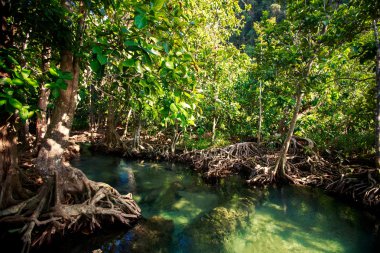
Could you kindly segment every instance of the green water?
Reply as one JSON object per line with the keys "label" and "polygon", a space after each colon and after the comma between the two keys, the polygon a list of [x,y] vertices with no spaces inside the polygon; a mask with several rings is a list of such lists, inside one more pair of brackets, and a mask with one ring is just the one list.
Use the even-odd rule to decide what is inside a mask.
{"label": "green water", "polygon": [[127,161],[117,157],[100,155],[92,156],[84,155],[78,160],[73,162],[73,165],[83,170],[90,179],[106,182],[115,187],[122,193],[132,192],[133,196],[143,211],[143,215],[148,221],[160,219],[163,223],[153,225],[154,229],[164,232],[158,235],[147,228],[149,237],[136,239],[135,230],[109,236],[99,243],[82,243],[87,246],[64,249],[70,252],[90,252],[94,249],[100,248],[104,252],[235,252],[239,253],[252,252],[380,252],[379,237],[375,227],[376,220],[372,220],[361,212],[318,191],[304,188],[286,187],[280,189],[258,190],[244,188],[239,178],[226,179],[217,185],[207,184],[199,177],[184,166],[167,163],[157,163],[138,161]]}

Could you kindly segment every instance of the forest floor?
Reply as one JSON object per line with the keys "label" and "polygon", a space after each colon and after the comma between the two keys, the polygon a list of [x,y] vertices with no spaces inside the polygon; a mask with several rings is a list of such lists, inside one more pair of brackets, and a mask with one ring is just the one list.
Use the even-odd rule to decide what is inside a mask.
{"label": "forest floor", "polygon": [[[280,183],[275,178],[273,170],[280,152],[280,146],[266,143],[242,142],[219,148],[212,148],[201,150],[187,150],[185,146],[177,149],[175,153],[170,152],[170,140],[160,135],[154,137],[142,136],[139,148],[132,148],[132,138],[126,138],[122,143],[114,146],[104,144],[102,133],[93,134],[86,132],[77,132],[71,139],[76,142],[93,142],[92,148],[101,152],[109,152],[133,159],[137,158],[159,160],[167,160],[189,164],[193,169],[201,174],[206,179],[216,179],[239,173],[246,181],[247,185],[254,187]],[[288,153],[286,169],[288,183],[305,186],[317,187],[376,213],[380,212],[380,174],[379,170],[368,165],[368,160],[360,164],[347,162],[332,155],[322,157],[316,150],[311,140],[305,138],[293,137],[292,145]]]}

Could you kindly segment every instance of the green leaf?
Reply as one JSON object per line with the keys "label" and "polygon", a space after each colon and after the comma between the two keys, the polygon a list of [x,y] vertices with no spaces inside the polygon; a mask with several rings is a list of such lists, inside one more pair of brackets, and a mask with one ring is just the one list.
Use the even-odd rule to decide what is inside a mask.
{"label": "green leaf", "polygon": [[7,95],[6,97],[10,97],[14,94],[14,90],[9,88],[5,88],[4,90]]}
{"label": "green leaf", "polygon": [[24,79],[28,78],[31,72],[30,70],[26,69],[22,69],[21,72],[22,76]]}
{"label": "green leaf", "polygon": [[144,28],[147,24],[147,22],[148,24],[147,19],[145,15],[137,15],[134,20],[134,23],[137,28],[140,29]]}
{"label": "green leaf", "polygon": [[156,0],[154,1],[154,5],[153,9],[157,11],[158,10],[160,10],[163,6],[165,4],[166,0]]}
{"label": "green leaf", "polygon": [[174,69],[174,63],[170,61],[166,61],[168,62],[165,62],[165,66],[169,69]]}
{"label": "green leaf", "polygon": [[28,84],[34,87],[38,87],[38,82],[36,80],[29,78],[24,79],[26,80]]}
{"label": "green leaf", "polygon": [[143,74],[143,70],[141,64],[141,63],[142,62],[138,61],[136,63],[136,71],[141,74],[142,72]]}
{"label": "green leaf", "polygon": [[12,79],[8,78],[3,78],[2,81],[2,83],[10,85],[12,84]]}
{"label": "green leaf", "polygon": [[123,66],[128,67],[133,67],[134,66],[136,61],[133,59],[128,59],[123,62]]}
{"label": "green leaf", "polygon": [[107,57],[102,54],[97,54],[97,58],[99,62],[101,65],[105,65],[107,62]]}
{"label": "green leaf", "polygon": [[180,105],[184,108],[189,109],[192,107],[190,105],[185,102],[181,102]]}
{"label": "green leaf", "polygon": [[102,48],[98,46],[94,46],[96,47],[93,47],[92,51],[94,52],[92,53],[101,54],[102,52]]}
{"label": "green leaf", "polygon": [[25,107],[22,107],[19,112],[19,115],[22,120],[26,120],[28,117],[29,112],[28,111]]}
{"label": "green leaf", "polygon": [[24,85],[24,83],[21,79],[17,78],[16,78],[12,80],[12,83],[16,85]]}
{"label": "green leaf", "polygon": [[52,88],[52,94],[54,98],[58,98],[60,95],[59,89],[58,88],[54,88],[53,90]]}
{"label": "green leaf", "polygon": [[5,105],[7,101],[5,100],[0,100],[0,106],[4,105],[4,103]]}
{"label": "green leaf", "polygon": [[126,27],[122,27],[121,30],[121,32],[125,34],[126,33],[128,33],[128,29]]}
{"label": "green leaf", "polygon": [[9,102],[12,106],[13,107],[16,109],[17,109],[21,110],[22,106],[22,103],[16,99],[14,98],[9,98]]}
{"label": "green leaf", "polygon": [[130,40],[128,40],[123,43],[127,46],[137,46],[139,45],[135,42]]}
{"label": "green leaf", "polygon": [[174,103],[171,103],[170,106],[170,110],[175,113],[179,112],[178,111],[178,109]]}
{"label": "green leaf", "polygon": [[13,65],[19,65],[19,64],[15,58],[10,55],[7,56],[10,61]]}
{"label": "green leaf", "polygon": [[154,49],[151,49],[146,51],[154,55],[159,56],[161,55],[160,52]]}
{"label": "green leaf", "polygon": [[58,70],[55,68],[49,68],[49,73],[54,76],[57,77],[59,77]]}
{"label": "green leaf", "polygon": [[189,98],[191,98],[191,96],[188,92],[184,92],[184,95],[188,97]]}
{"label": "green leaf", "polygon": [[28,118],[30,118],[34,115],[35,111],[29,111],[28,114]]}
{"label": "green leaf", "polygon": [[90,66],[93,72],[98,73],[100,69],[101,65],[100,66],[99,61],[95,60],[93,60],[92,62],[91,60]]}
{"label": "green leaf", "polygon": [[169,42],[165,42],[164,44],[163,42],[163,46],[166,53],[169,53],[170,51],[170,47],[168,43]]}

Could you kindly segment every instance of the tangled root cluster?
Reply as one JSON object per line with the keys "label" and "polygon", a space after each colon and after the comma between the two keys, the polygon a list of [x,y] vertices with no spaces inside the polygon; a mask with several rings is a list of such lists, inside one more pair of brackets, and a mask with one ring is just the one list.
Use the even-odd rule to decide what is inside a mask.
{"label": "tangled root cluster", "polygon": [[[306,140],[303,145],[298,139],[293,139],[294,144],[287,157],[286,170],[287,176],[293,184],[303,185],[316,186],[326,190],[348,196],[369,206],[380,206],[380,170],[361,166],[345,166],[325,160],[316,153],[312,151],[313,144],[310,140]],[[221,148],[215,148],[207,150],[198,150],[185,153],[179,156],[178,160],[182,162],[190,163],[195,170],[200,172],[204,176],[208,178],[216,177],[216,178],[228,176],[232,174],[240,174],[247,177],[247,183],[253,185],[267,185],[275,182],[273,169],[279,156],[279,152],[275,150],[267,148],[264,144],[260,145],[253,142],[244,142]]]}

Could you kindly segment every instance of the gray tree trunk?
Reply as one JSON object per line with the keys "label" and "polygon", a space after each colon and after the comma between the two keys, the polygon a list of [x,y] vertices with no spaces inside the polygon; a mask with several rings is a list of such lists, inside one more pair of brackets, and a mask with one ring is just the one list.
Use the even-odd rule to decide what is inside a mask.
{"label": "gray tree trunk", "polygon": [[284,142],[281,150],[280,155],[276,163],[274,173],[276,177],[281,179],[286,178],[286,170],[285,172],[286,167],[287,155],[292,137],[293,135],[297,120],[299,111],[301,106],[303,94],[300,87],[297,88],[296,101],[296,105],[294,109],[292,118],[286,138]]}

